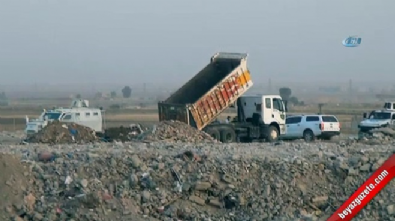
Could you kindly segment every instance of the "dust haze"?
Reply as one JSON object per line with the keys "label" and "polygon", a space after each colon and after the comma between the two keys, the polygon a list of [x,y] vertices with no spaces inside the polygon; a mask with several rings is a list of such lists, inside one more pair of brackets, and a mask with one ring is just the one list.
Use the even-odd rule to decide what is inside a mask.
{"label": "dust haze", "polygon": [[[10,97],[63,97],[79,93],[86,97],[94,96],[98,92],[109,93],[114,90],[119,93],[126,84],[134,90],[132,96],[147,96],[154,97],[171,93],[193,76],[209,61],[210,56],[219,51],[240,52],[250,53],[248,63],[255,85],[251,93],[278,93],[279,87],[291,87],[294,94],[305,99],[311,95],[332,96],[348,100],[366,99],[366,95],[374,99],[377,94],[393,93],[394,84],[391,80],[394,68],[394,46],[391,42],[395,35],[392,22],[395,16],[390,10],[395,7],[395,1],[339,0],[326,1],[306,0],[295,1],[289,0],[280,1],[268,0],[264,1],[252,0],[245,2],[231,0],[224,2],[203,0],[189,3],[179,0],[138,2],[123,0],[107,1],[87,0],[81,1],[72,0],[68,1],[1,1],[0,14],[0,70],[2,74],[0,89]],[[347,48],[341,44],[342,40],[351,35],[357,35],[362,38],[361,47]]]}

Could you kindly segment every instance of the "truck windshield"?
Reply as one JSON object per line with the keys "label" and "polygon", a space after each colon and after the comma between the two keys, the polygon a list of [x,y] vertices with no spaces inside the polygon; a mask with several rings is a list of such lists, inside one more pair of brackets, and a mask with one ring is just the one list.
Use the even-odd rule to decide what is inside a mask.
{"label": "truck windshield", "polygon": [[390,119],[391,117],[391,113],[381,112],[375,112],[375,114],[374,112],[370,118],[373,119]]}
{"label": "truck windshield", "polygon": [[278,98],[273,98],[273,109],[279,110],[280,111],[284,111],[284,104],[282,100]]}
{"label": "truck windshield", "polygon": [[46,116],[48,120],[58,120],[60,118],[61,114],[62,113],[45,113],[44,115],[44,119]]}

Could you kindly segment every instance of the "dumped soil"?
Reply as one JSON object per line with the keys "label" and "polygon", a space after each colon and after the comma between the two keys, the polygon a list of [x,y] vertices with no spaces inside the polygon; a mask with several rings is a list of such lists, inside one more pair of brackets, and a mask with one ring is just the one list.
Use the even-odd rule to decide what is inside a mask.
{"label": "dumped soil", "polygon": [[105,130],[105,139],[108,141],[118,141],[125,142],[133,140],[137,138],[143,131],[140,125],[136,124],[133,124],[128,127],[122,127],[124,126],[109,128]]}
{"label": "dumped soil", "polygon": [[40,131],[38,133],[31,136],[27,138],[27,142],[36,143],[58,144],[73,143],[80,143],[80,144],[93,142],[98,140],[93,130],[87,127],[82,126],[74,123],[66,123],[55,121],[50,123]]}
{"label": "dumped soil", "polygon": [[192,143],[201,142],[215,143],[219,141],[217,141],[208,134],[202,131],[200,131],[182,122],[176,121],[162,121],[157,125],[153,128],[152,133],[148,134],[144,139],[148,141],[162,141],[185,142],[194,142]]}
{"label": "dumped soil", "polygon": [[132,141],[141,141],[148,142],[159,141],[182,142],[187,142],[198,143],[202,142],[207,143],[213,143],[218,142],[206,133],[190,126],[182,122],[176,121],[163,121],[156,125],[154,125],[152,129],[143,131],[140,125],[136,124],[133,124],[128,127],[120,127],[108,128],[105,132],[105,139],[108,141],[119,141],[123,142]]}
{"label": "dumped soil", "polygon": [[29,174],[25,168],[21,163],[19,158],[14,155],[4,154],[0,154],[0,208],[3,208],[0,211],[0,220],[6,220],[5,215],[9,216],[9,214],[18,214],[18,207],[22,207],[25,200],[27,205],[32,203],[31,195],[26,194],[28,190],[30,185],[28,176]]}

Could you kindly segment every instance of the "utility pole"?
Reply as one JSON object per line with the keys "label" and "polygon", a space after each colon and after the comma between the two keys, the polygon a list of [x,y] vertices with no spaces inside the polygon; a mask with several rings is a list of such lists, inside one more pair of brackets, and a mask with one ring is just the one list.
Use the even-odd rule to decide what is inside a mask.
{"label": "utility pole", "polygon": [[322,108],[324,105],[324,103],[320,103],[318,104],[319,112],[318,114],[322,114]]}

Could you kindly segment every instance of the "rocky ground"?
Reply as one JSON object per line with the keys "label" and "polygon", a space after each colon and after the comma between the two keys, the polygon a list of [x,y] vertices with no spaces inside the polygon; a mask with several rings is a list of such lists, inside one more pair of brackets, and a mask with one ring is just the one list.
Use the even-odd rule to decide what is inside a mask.
{"label": "rocky ground", "polygon": [[[370,145],[355,143],[348,146],[342,146],[336,143],[315,143],[307,144],[302,142],[269,144],[206,144],[155,142],[149,143],[136,142],[132,143],[103,143],[80,145],[57,145],[49,146],[41,144],[19,145],[1,145],[0,170],[0,193],[5,201],[1,201],[0,220],[174,220],[324,220],[346,200],[394,150],[393,144],[383,145]],[[358,216],[355,220],[393,220],[395,216],[394,203],[395,190],[393,183],[385,188]]]}
{"label": "rocky ground", "polygon": [[[99,142],[82,144],[75,143],[78,133],[73,130],[74,140],[70,138],[70,128],[61,127],[55,134],[60,134],[69,140],[70,144],[60,144],[55,142],[18,145],[9,141],[22,137],[19,133],[14,135],[6,132],[0,134],[0,197],[5,200],[0,201],[0,220],[49,220],[97,221],[160,220],[232,220],[236,221],[263,220],[272,221],[326,220],[394,151],[393,131],[384,129],[359,137],[321,142],[306,143],[302,141],[267,143],[235,144],[225,144],[217,143],[205,134],[175,122],[166,122],[158,125],[152,130],[136,135],[125,129],[119,130],[131,137],[137,138],[130,142],[116,141],[112,143]],[[355,220],[395,220],[394,183],[391,183],[362,210]],[[50,136],[42,135],[50,140],[54,140]]]}

